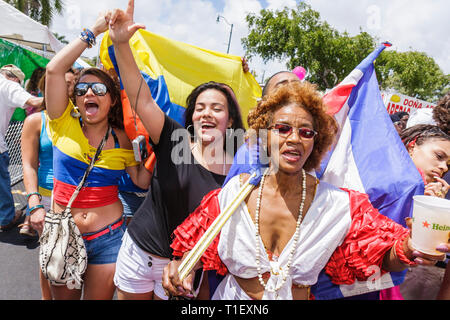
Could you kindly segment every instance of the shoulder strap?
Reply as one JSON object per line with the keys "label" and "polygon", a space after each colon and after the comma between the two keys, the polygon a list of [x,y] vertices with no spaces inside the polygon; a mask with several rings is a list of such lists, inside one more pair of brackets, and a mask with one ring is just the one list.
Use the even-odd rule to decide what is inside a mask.
{"label": "shoulder strap", "polygon": [[113,136],[115,144],[115,148],[120,148],[120,146],[118,138],[116,134],[112,128],[111,130],[111,135]]}
{"label": "shoulder strap", "polygon": [[79,184],[72,195],[67,206],[66,205],[66,210],[70,210],[72,204],[86,181],[89,174],[93,168],[95,163],[97,160],[108,138],[111,131],[111,127],[109,126],[107,131],[99,146],[95,155],[92,159],[90,164],[86,170]]}
{"label": "shoulder strap", "polygon": [[42,131],[45,130],[46,126],[46,117],[44,111],[41,111],[41,133],[42,135]]}

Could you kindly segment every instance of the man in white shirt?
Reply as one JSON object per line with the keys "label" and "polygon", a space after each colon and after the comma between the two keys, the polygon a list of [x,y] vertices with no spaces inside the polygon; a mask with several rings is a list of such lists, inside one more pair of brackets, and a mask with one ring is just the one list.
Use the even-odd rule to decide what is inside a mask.
{"label": "man in white shirt", "polygon": [[9,155],[5,138],[11,117],[16,108],[25,108],[28,106],[38,107],[42,104],[43,98],[34,97],[27,92],[21,85],[25,77],[22,71],[17,67],[13,65],[5,65],[0,70],[0,231],[5,231],[10,229],[16,225],[22,214],[21,211],[15,211],[15,207],[10,185],[10,177],[8,169],[9,163]]}

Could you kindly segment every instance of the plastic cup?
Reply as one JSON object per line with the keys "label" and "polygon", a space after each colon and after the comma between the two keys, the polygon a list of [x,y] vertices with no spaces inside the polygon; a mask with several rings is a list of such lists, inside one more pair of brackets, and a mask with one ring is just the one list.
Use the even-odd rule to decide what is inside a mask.
{"label": "plastic cup", "polygon": [[439,244],[448,242],[450,235],[450,200],[430,196],[418,195],[413,197],[413,212],[412,235],[411,239],[413,248],[423,253],[434,256],[442,256],[444,253],[437,251],[436,248]]}

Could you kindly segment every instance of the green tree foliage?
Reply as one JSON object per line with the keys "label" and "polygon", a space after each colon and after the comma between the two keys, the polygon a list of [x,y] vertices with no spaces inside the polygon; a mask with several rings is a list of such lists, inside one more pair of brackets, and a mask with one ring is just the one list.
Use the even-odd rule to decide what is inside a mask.
{"label": "green tree foliage", "polygon": [[291,69],[299,65],[305,66],[310,74],[308,80],[319,85],[322,90],[333,87],[340,81],[363,59],[375,48],[374,40],[368,33],[362,32],[353,38],[346,33],[341,33],[334,29],[326,22],[320,21],[320,14],[305,3],[300,3],[296,9],[291,10],[286,8],[281,11],[261,10],[259,16],[250,13],[246,18],[250,31],[248,37],[241,40],[249,58],[257,54],[266,62],[272,59],[288,59],[287,67]]}
{"label": "green tree foliage", "polygon": [[380,83],[381,89],[386,89],[391,88],[403,94],[419,98],[431,102],[435,102],[447,92],[450,90],[450,75],[445,75],[433,59],[424,53],[415,51],[401,52],[386,50],[379,56],[376,62],[376,70],[378,79],[381,79]]}
{"label": "green tree foliage", "polygon": [[[286,9],[279,11],[261,10],[259,14],[249,14],[246,18],[249,29],[249,35],[241,40],[249,58],[258,55],[266,62],[273,59],[287,60],[287,68],[292,70],[296,66],[301,65],[308,69],[309,73],[308,81],[318,85],[321,90],[331,88],[344,79],[369,53],[373,51],[379,41],[364,31],[352,37],[347,32],[339,32],[326,22],[320,20],[320,14],[302,1],[295,9]],[[412,52],[400,53],[390,50],[385,50],[377,60],[377,75],[382,88],[393,88],[401,93],[427,100],[431,99],[448,89],[449,77],[444,75],[432,58],[428,57],[422,53]]]}
{"label": "green tree foliage", "polygon": [[55,13],[61,14],[63,11],[64,2],[61,0],[5,0],[5,1],[13,6],[33,19],[43,24],[44,25],[49,26],[51,23]]}

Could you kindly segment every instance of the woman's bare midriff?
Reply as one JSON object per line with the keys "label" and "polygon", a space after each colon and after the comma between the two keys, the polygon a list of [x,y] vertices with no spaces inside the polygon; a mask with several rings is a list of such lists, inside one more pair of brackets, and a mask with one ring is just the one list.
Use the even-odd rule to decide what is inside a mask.
{"label": "woman's bare midriff", "polygon": [[[254,278],[246,279],[234,276],[241,289],[245,291],[248,296],[252,299],[257,300],[261,300],[263,296],[264,292],[264,288],[259,282],[258,278]],[[309,300],[309,291],[307,287],[298,288],[299,287],[292,286],[292,294],[293,300]]]}
{"label": "woman's bare midriff", "polygon": [[[94,232],[100,230],[106,226],[118,220],[123,214],[123,208],[122,204],[119,200],[114,203],[106,206],[91,208],[72,208],[71,211],[75,222],[81,233],[89,233]],[[62,212],[65,208],[65,206],[60,205],[55,202],[54,205],[55,212]]]}

